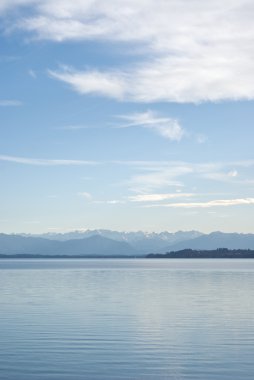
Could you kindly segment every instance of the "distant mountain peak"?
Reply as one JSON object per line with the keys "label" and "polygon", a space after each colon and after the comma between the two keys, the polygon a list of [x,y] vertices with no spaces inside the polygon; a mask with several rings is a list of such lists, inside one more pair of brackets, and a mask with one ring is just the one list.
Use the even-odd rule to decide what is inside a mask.
{"label": "distant mountain peak", "polygon": [[167,231],[161,232],[145,232],[141,231],[131,232],[122,232],[103,229],[98,230],[74,231],[58,234],[27,235],[9,234],[0,233],[0,254],[16,254],[23,253],[40,254],[47,253],[51,254],[82,255],[123,255],[145,255],[149,253],[163,253],[174,250],[175,251],[185,249],[216,249],[220,248],[237,249],[254,249],[254,234],[230,233],[226,233],[219,231],[215,231],[208,234],[203,234],[197,231],[179,231],[172,233]]}

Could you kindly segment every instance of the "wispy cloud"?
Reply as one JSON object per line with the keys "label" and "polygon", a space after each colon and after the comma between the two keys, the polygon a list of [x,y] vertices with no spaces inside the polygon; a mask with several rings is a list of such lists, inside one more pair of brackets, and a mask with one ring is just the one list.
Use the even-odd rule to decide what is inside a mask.
{"label": "wispy cloud", "polygon": [[[205,187],[207,187],[207,181],[215,181],[217,182],[234,184],[238,186],[249,184],[251,183],[253,177],[251,169],[254,165],[254,160],[244,161],[199,163],[167,161],[155,162],[133,162],[136,171],[124,185],[129,187],[130,190],[138,194],[145,194],[159,191],[168,191],[168,187],[179,188],[185,187],[186,183],[196,181],[201,186],[206,183]],[[246,171],[241,174],[242,170]]]}
{"label": "wispy cloud", "polygon": [[3,62],[13,62],[18,60],[21,58],[18,56],[4,55],[0,55],[0,63]]}
{"label": "wispy cloud", "polygon": [[181,178],[192,173],[193,173],[193,168],[187,164],[183,165],[179,164],[170,164],[166,165],[158,166],[153,166],[144,168],[140,174],[133,175],[131,179],[128,181],[128,185],[131,191],[138,193],[145,194],[149,191],[150,192],[167,187],[180,187],[184,186]]}
{"label": "wispy cloud", "polygon": [[92,199],[92,195],[88,192],[79,192],[78,195],[83,198],[87,200],[91,200]]}
{"label": "wispy cloud", "polygon": [[33,78],[34,79],[38,78],[37,77],[37,75],[35,71],[31,69],[29,70],[28,71],[29,76]]}
{"label": "wispy cloud", "polygon": [[65,66],[61,71],[57,71],[49,70],[48,73],[51,77],[62,81],[70,85],[73,89],[81,94],[95,94],[99,95],[106,96],[117,99],[122,99],[124,95],[124,82],[121,77],[121,75],[117,77],[116,73],[112,74],[108,73],[102,73],[98,71],[86,72],[81,72]]}
{"label": "wispy cloud", "polygon": [[208,139],[209,138],[205,135],[203,134],[200,134],[196,135],[196,141],[200,144],[201,144],[205,143]]}
{"label": "wispy cloud", "polygon": [[128,115],[120,115],[119,117],[127,122],[127,123],[120,126],[123,128],[136,127],[140,127],[150,129],[154,131],[161,136],[167,139],[174,141],[180,141],[184,135],[184,131],[180,124],[179,124],[178,120],[171,118],[167,117],[163,117],[159,115],[154,111],[148,110],[147,112],[135,113]]}
{"label": "wispy cloud", "polygon": [[30,165],[43,166],[67,166],[88,165],[97,165],[98,163],[99,162],[93,161],[80,160],[52,159],[44,159],[30,158],[11,156],[4,155],[0,155],[0,161],[5,161],[20,164]]}
{"label": "wispy cloud", "polygon": [[21,106],[22,104],[22,102],[18,100],[0,100],[0,107],[14,107]]}
{"label": "wispy cloud", "polygon": [[96,204],[107,204],[111,205],[124,204],[126,203],[126,201],[117,199],[112,199],[114,200],[94,200],[93,203]]}
{"label": "wispy cloud", "polygon": [[126,202],[122,200],[107,200],[106,203],[109,204],[114,204],[112,205],[117,204],[123,204]]}
{"label": "wispy cloud", "polygon": [[190,193],[171,193],[167,194],[163,193],[161,194],[140,194],[132,196],[131,195],[128,199],[131,201],[136,202],[158,202],[167,200],[171,199],[182,198],[187,198],[192,197],[196,194]]}
{"label": "wispy cloud", "polygon": [[[51,159],[5,155],[0,155],[0,161],[24,165],[43,166],[101,166],[114,168],[114,166],[125,167],[129,167],[125,177],[117,184],[133,194],[129,200],[136,201],[140,201],[154,197],[160,198],[171,197],[175,194],[174,197],[178,198],[191,195],[194,190],[193,184],[197,182],[199,185],[199,190],[207,187],[206,181],[219,181],[237,186],[244,186],[246,191],[246,185],[253,186],[253,181],[252,168],[254,165],[254,160],[233,162],[193,163],[189,162],[161,161],[129,161],[101,160],[96,161],[92,160],[76,159]],[[191,190],[182,191],[184,187]],[[246,171],[240,174],[238,173],[242,170]]]}
{"label": "wispy cloud", "polygon": [[[119,42],[129,50],[131,45],[135,51],[140,46],[148,52],[146,61],[144,57],[134,65],[125,67],[121,72],[111,67],[107,72],[96,69],[84,71],[51,71],[52,77],[68,83],[78,92],[84,94],[92,93],[119,99],[129,99],[142,102],[160,101],[181,102],[195,102],[246,99],[254,99],[254,84],[250,79],[254,74],[253,58],[254,50],[253,40],[254,36],[253,16],[254,2],[239,0],[187,1],[141,0],[138,1],[127,0],[123,3],[116,0],[108,2],[95,1],[42,0],[3,0],[0,4],[0,14],[7,15],[6,27],[12,30],[20,28],[28,32],[31,37],[59,42],[70,40],[82,40],[103,41],[104,43]],[[18,6],[21,12],[14,12]],[[22,6],[26,6],[23,13]],[[25,11],[30,6],[29,12]]]}
{"label": "wispy cloud", "polygon": [[226,171],[215,172],[211,171],[211,172],[204,173],[203,176],[205,178],[217,181],[228,182],[235,181],[236,177],[238,177],[238,171],[234,169],[229,170],[231,171],[224,172]]}
{"label": "wispy cloud", "polygon": [[254,205],[254,198],[241,198],[239,199],[231,199],[215,200],[204,202],[198,202],[178,203],[157,204],[143,206],[146,207],[161,207],[182,208],[204,208],[221,207],[225,207],[243,205]]}

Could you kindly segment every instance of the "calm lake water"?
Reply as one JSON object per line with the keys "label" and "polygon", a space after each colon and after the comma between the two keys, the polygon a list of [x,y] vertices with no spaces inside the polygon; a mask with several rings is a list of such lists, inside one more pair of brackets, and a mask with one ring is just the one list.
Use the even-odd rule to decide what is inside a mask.
{"label": "calm lake water", "polygon": [[114,379],[146,379],[241,380],[254,379],[254,260],[154,260],[105,260],[0,260],[0,380],[11,380]]}

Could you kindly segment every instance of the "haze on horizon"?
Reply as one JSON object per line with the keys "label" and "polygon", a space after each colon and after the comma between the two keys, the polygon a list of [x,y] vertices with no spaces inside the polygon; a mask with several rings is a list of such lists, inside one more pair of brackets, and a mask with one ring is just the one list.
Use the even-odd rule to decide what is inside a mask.
{"label": "haze on horizon", "polygon": [[1,70],[0,105],[1,122],[0,157],[1,176],[0,219],[0,233],[25,233],[62,232],[81,229],[108,229],[120,231],[157,231],[198,230],[206,233],[214,231],[253,233],[254,189],[253,125],[254,117],[253,15],[254,2],[246,0],[205,1],[199,0],[153,0],[100,2],[96,1],[2,0],[0,4],[1,34],[0,66]]}

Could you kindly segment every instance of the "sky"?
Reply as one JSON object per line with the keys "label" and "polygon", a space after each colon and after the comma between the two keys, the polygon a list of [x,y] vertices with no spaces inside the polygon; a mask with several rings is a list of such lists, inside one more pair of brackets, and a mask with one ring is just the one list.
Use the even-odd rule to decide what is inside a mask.
{"label": "sky", "polygon": [[0,0],[0,202],[0,233],[39,233],[101,228],[122,231],[158,231],[197,230],[207,233],[214,231],[253,233],[254,199],[254,157],[253,152],[254,122],[254,2],[245,0],[124,0],[99,1],[93,0]]}

